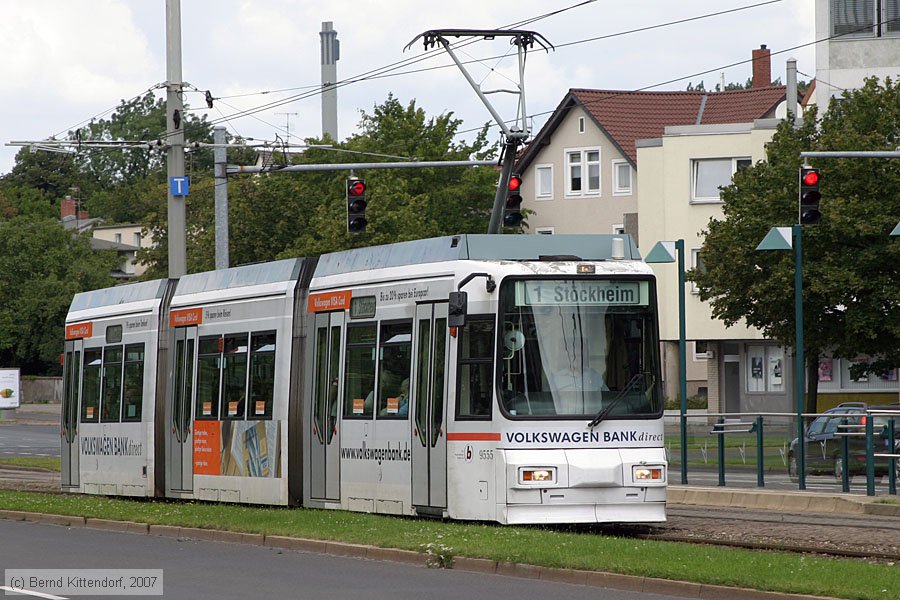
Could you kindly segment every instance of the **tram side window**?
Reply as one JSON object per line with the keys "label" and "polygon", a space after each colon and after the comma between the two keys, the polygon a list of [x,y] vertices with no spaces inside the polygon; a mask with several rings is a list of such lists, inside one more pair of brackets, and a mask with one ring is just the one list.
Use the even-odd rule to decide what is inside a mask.
{"label": "tram side window", "polygon": [[102,349],[98,348],[84,350],[84,361],[82,381],[82,399],[81,422],[99,422],[99,409],[101,390]]}
{"label": "tram side window", "polygon": [[196,398],[195,418],[201,420],[214,420],[218,418],[218,409],[220,394],[220,370],[222,346],[222,338],[218,336],[200,337],[198,352],[198,378]]}
{"label": "tram side window", "polygon": [[108,346],[104,351],[102,381],[101,422],[119,422],[121,418],[122,370],[123,353],[122,346]]}
{"label": "tram side window", "polygon": [[408,419],[411,364],[411,352],[412,322],[382,324],[381,329],[379,371],[378,417],[386,419]]}
{"label": "tram side window", "polygon": [[272,415],[275,380],[276,334],[273,330],[269,332],[252,333],[251,338],[250,373],[250,404],[248,412],[248,418],[259,419],[271,419]]}
{"label": "tram side window", "polygon": [[139,344],[130,344],[125,346],[123,414],[122,421],[141,421],[142,407],[144,360],[144,343]]}
{"label": "tram side window", "polygon": [[248,334],[226,335],[224,339],[223,368],[223,397],[221,415],[223,419],[243,419],[245,414],[248,361]]}
{"label": "tram side window", "polygon": [[467,319],[466,327],[462,328],[459,345],[459,380],[456,419],[487,419],[491,416],[494,368],[493,363],[495,332],[494,319],[492,315],[479,316],[473,315]]}
{"label": "tram side window", "polygon": [[369,418],[373,417],[375,380],[376,324],[351,325],[347,327],[346,373],[343,418]]}

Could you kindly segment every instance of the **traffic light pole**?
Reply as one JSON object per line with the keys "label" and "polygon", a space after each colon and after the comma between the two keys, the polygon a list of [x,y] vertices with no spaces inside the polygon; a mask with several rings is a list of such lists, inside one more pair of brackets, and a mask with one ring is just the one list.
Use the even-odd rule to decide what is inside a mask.
{"label": "traffic light pole", "polygon": [[802,250],[802,227],[799,223],[792,226],[793,246],[795,257],[795,288],[794,292],[795,310],[795,407],[797,415],[797,427],[798,479],[800,491],[806,489],[805,466],[805,444],[803,415],[804,409],[805,368],[804,363],[803,311],[802,282],[803,271]]}
{"label": "traffic light pole", "polygon": [[501,219],[504,207],[508,189],[508,183],[514,167],[519,140],[507,138],[503,150],[501,172],[487,234],[494,234],[498,233],[500,229]]}

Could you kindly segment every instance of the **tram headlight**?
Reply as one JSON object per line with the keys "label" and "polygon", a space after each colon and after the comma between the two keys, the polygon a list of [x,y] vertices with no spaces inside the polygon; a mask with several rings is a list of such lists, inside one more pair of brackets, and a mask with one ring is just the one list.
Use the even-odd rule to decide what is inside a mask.
{"label": "tram headlight", "polygon": [[556,480],[555,468],[521,468],[519,472],[519,482],[524,484],[535,483],[554,483]]}
{"label": "tram headlight", "polygon": [[633,479],[634,482],[660,482],[665,480],[665,471],[663,466],[650,466],[636,465],[632,467]]}

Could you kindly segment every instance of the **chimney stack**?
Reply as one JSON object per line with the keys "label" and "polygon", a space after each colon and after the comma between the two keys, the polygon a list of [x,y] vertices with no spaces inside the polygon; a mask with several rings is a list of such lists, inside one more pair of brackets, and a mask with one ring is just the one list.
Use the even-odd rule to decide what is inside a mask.
{"label": "chimney stack", "polygon": [[760,48],[752,51],[752,61],[753,65],[752,72],[752,89],[769,87],[771,84],[771,64],[770,51],[764,43]]}
{"label": "chimney stack", "polygon": [[68,216],[71,217],[75,217],[77,212],[77,201],[70,196],[65,196],[61,203],[61,213],[60,217],[63,219]]}

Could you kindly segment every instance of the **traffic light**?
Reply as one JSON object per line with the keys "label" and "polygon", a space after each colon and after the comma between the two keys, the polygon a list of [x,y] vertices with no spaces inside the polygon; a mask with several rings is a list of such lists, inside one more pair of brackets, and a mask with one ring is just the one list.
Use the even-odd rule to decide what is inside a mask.
{"label": "traffic light", "polygon": [[503,226],[513,228],[518,227],[521,223],[523,219],[521,208],[522,198],[520,191],[522,180],[518,175],[512,174],[509,179],[507,186],[507,193],[503,217]]}
{"label": "traffic light", "polygon": [[365,181],[354,177],[349,177],[346,182],[347,216],[347,231],[351,233],[361,233],[365,231],[368,222],[365,215],[367,204],[365,195],[366,189],[366,185]]}
{"label": "traffic light", "polygon": [[819,209],[821,194],[819,190],[819,186],[821,178],[819,168],[800,167],[800,190],[799,194],[800,214],[800,224],[805,225],[814,225],[819,223],[821,218],[821,213]]}

